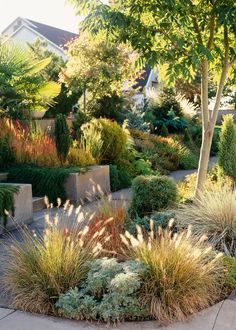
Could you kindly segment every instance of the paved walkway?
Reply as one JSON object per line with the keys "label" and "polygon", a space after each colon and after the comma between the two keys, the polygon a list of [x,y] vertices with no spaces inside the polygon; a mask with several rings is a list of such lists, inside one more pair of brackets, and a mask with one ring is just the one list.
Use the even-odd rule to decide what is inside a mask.
{"label": "paved walkway", "polygon": [[[171,172],[170,175],[176,182],[181,181],[188,175],[192,174],[197,172],[197,169],[192,169],[194,170],[179,170]],[[211,157],[209,163],[209,168],[212,168],[217,162],[217,157]]]}
{"label": "paved walkway", "polygon": [[[197,314],[185,322],[178,322],[168,326],[160,327],[158,323],[154,321],[138,322],[126,322],[119,325],[116,328],[112,327],[108,327],[111,328],[125,330],[153,330],[158,329],[163,330],[236,330],[236,300],[232,298],[221,302]],[[62,318],[50,317],[16,311],[9,309],[0,308],[0,329],[3,330],[73,330],[80,330],[84,329],[89,330],[103,330],[107,329],[107,325],[86,322],[82,321],[77,321],[67,320]]]}

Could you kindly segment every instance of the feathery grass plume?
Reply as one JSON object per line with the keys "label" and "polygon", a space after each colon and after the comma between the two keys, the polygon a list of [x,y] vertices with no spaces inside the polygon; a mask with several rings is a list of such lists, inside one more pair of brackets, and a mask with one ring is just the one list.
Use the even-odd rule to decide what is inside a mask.
{"label": "feathery grass plume", "polygon": [[204,190],[192,204],[184,205],[178,210],[176,212],[177,223],[179,227],[186,227],[191,224],[193,232],[198,235],[207,234],[211,243],[215,244],[216,248],[224,252],[229,255],[236,256],[236,191],[233,189],[231,184],[226,184],[224,185],[215,185],[213,190],[212,187]]}
{"label": "feathery grass plume", "polygon": [[83,225],[83,221],[85,216],[80,209],[76,210],[67,202],[63,209],[59,209],[53,216],[53,210],[49,207],[47,214],[45,216],[46,227],[45,232],[41,235],[32,234],[27,229],[21,230],[21,240],[20,242],[12,237],[11,243],[5,246],[6,260],[3,271],[3,280],[5,292],[12,297],[12,307],[27,311],[47,314],[54,310],[54,303],[60,294],[67,292],[70,288],[79,285],[86,275],[88,270],[88,263],[95,258],[102,248],[100,239],[89,240],[87,236],[88,232],[88,227]]}
{"label": "feathery grass plume", "polygon": [[151,316],[163,323],[171,322],[175,320],[184,320],[187,316],[207,307],[219,298],[220,286],[220,274],[223,270],[222,262],[220,256],[204,241],[206,237],[202,236],[192,236],[190,228],[180,233],[173,233],[170,228],[173,224],[173,220],[169,222],[169,228],[164,230],[159,227],[158,231],[154,233],[152,223],[150,233],[147,239],[143,236],[141,229],[139,229],[137,237],[132,236],[127,231],[125,236],[122,236],[123,241],[128,247],[128,254],[131,259],[137,259],[147,265],[149,269],[145,275],[144,280],[144,284],[140,293],[140,298],[144,305],[149,305]]}
{"label": "feathery grass plume", "polygon": [[102,256],[114,256],[120,259],[124,259],[124,247],[121,240],[120,234],[123,234],[125,231],[125,224],[127,213],[124,205],[120,206],[114,205],[114,201],[113,201],[108,197],[103,196],[98,206],[98,210],[96,214],[93,218],[88,225],[89,230],[87,235],[93,239],[94,239],[94,235],[98,235],[99,234],[103,242],[103,247]]}

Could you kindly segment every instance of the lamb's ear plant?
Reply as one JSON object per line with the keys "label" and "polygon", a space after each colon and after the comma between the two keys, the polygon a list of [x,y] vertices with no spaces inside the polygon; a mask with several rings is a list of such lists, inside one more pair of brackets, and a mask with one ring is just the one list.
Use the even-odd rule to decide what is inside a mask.
{"label": "lamb's ear plant", "polygon": [[46,225],[46,229],[43,235],[37,235],[24,228],[21,232],[21,241],[19,242],[13,236],[10,245],[5,245],[5,253],[6,259],[3,270],[3,276],[4,290],[12,299],[12,304],[13,308],[31,312],[43,313],[47,314],[54,310],[54,303],[60,294],[67,292],[70,288],[79,285],[87,274],[89,262],[94,259],[101,249],[100,237],[98,232],[94,239],[88,240],[87,235],[88,228],[81,225],[83,217],[83,215],[80,209],[75,210],[71,207],[63,209],[58,209],[58,213],[54,216],[51,215],[50,209],[45,217]]}
{"label": "lamb's ear plant", "polygon": [[[137,238],[127,233],[122,238],[128,249],[128,257],[132,259],[138,260],[148,266],[149,270],[145,275],[144,284],[140,293],[140,300],[145,306],[149,306],[150,315],[163,323],[170,322],[177,320],[184,320],[187,316],[207,307],[216,301],[220,297],[221,281],[221,276],[224,272],[223,263],[221,259],[221,254],[216,253],[205,241],[206,237],[192,235],[190,229],[179,233],[172,232],[170,228],[164,229],[160,228],[155,233],[153,229],[153,224],[151,221],[151,231],[147,240],[143,235],[139,227]],[[170,221],[170,226],[172,225],[172,221]]]}

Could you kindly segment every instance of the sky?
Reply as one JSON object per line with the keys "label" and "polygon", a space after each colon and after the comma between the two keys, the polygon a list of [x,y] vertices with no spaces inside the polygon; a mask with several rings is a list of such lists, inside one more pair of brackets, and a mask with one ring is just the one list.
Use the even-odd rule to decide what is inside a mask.
{"label": "sky", "polygon": [[79,18],[75,16],[74,10],[72,6],[67,3],[66,5],[66,0],[0,0],[0,33],[16,18],[20,16],[53,26],[70,31],[74,32],[78,32],[78,24]]}

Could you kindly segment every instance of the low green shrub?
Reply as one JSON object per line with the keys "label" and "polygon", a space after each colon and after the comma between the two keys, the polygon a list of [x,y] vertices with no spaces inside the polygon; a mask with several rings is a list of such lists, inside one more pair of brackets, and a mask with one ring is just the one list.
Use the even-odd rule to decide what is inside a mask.
{"label": "low green shrub", "polygon": [[180,154],[179,163],[180,170],[181,169],[194,169],[198,167],[198,156],[192,152],[188,149],[184,149],[182,154]]}
{"label": "low green shrub", "polygon": [[11,185],[1,184],[0,185],[0,225],[1,225],[6,228],[7,222],[8,217],[5,211],[12,212],[14,216],[14,194],[15,194],[19,192],[19,187]]}
{"label": "low green shrub", "polygon": [[233,115],[225,115],[223,118],[222,130],[221,130],[219,146],[219,165],[223,170],[225,174],[231,177],[235,180],[236,180],[236,151],[235,153],[236,147],[236,127],[235,127]]}
{"label": "low green shrub", "polygon": [[167,128],[165,124],[164,123],[161,127],[159,134],[160,135],[163,137],[167,137],[169,134],[168,128]]}
{"label": "low green shrub", "polygon": [[156,233],[153,229],[147,239],[140,231],[137,238],[129,234],[122,238],[126,242],[129,258],[138,260],[148,266],[148,270],[145,275],[144,282],[140,296],[143,306],[149,307],[150,315],[159,321],[164,323],[179,320],[183,320],[188,316],[212,304],[220,298],[221,292],[221,279],[224,269],[222,259],[222,255],[217,253],[204,241],[202,236],[191,235],[191,229],[178,233],[174,233],[169,229],[159,229]]}
{"label": "low green shrub", "polygon": [[132,182],[129,174],[126,170],[126,169],[118,167],[117,165],[111,165],[109,166],[110,174],[110,180],[111,190],[112,192],[127,188],[129,188],[130,187]]}
{"label": "low green shrub", "polygon": [[150,215],[151,216],[146,216],[142,218],[138,217],[134,219],[128,219],[126,223],[126,227],[127,231],[133,235],[137,235],[137,225],[141,228],[144,233],[148,233],[150,230],[150,223],[151,219],[153,223],[152,225],[155,231],[156,230],[157,230],[159,226],[165,229],[168,225],[169,221],[175,217],[175,213],[171,211],[166,211],[164,212],[156,212]]}
{"label": "low green shrub", "polygon": [[149,160],[145,160],[141,158],[134,161],[134,168],[137,176],[138,175],[152,175],[156,174],[154,170],[153,170],[151,166],[152,166],[151,162]]}
{"label": "low green shrub", "polygon": [[175,182],[171,178],[164,176],[139,176],[133,180],[132,187],[133,196],[131,206],[131,213],[138,216],[142,217],[155,211],[159,211],[166,208],[174,203],[177,199],[177,190]]}
{"label": "low green shrub", "polygon": [[92,156],[91,153],[83,148],[77,147],[71,147],[68,154],[67,159],[69,166],[75,166],[84,167],[97,164],[96,163],[95,160]]}
{"label": "low green shrub", "polygon": [[1,138],[0,139],[0,168],[3,169],[14,163],[16,159],[15,152],[11,145],[10,138],[10,137],[8,134]]}
{"label": "low green shrub", "polygon": [[49,201],[53,203],[57,201],[57,198],[61,198],[62,200],[66,200],[66,195],[64,185],[66,179],[70,173],[80,172],[83,170],[79,167],[59,168],[39,167],[27,165],[17,165],[19,166],[10,167],[8,170],[8,178],[9,182],[21,183],[25,183],[32,184],[32,190],[34,196],[48,196]]}
{"label": "low green shrub", "polygon": [[142,283],[142,279],[147,269],[142,263],[135,261],[127,261],[119,264],[115,258],[104,258],[93,261],[90,265],[90,268],[87,275],[87,279],[83,282],[79,288],[71,289],[68,293],[61,295],[56,304],[60,314],[64,316],[77,319],[96,320],[101,320],[107,322],[116,322],[126,320],[133,320],[139,318],[143,318],[148,315],[146,308],[141,306],[137,293],[141,289]]}
{"label": "low green shrub", "polygon": [[223,284],[227,292],[229,293],[236,289],[236,259],[233,257],[228,256],[224,256],[223,260],[224,262],[225,269],[225,273],[223,277]]}

